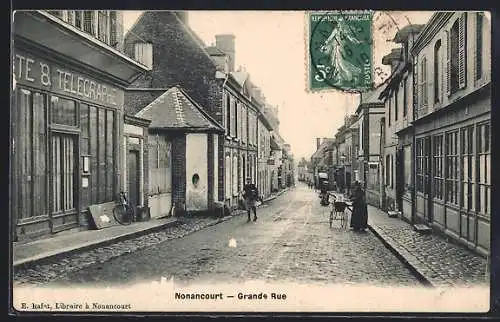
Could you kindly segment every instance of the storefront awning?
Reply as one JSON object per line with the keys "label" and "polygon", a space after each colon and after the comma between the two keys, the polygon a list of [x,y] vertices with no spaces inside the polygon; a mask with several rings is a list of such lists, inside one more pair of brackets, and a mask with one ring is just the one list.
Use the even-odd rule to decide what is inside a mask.
{"label": "storefront awning", "polygon": [[86,67],[99,72],[125,86],[135,80],[138,75],[151,69],[137,62],[114,48],[71,25],[43,11],[16,11],[14,17],[14,33],[17,40],[23,40],[28,43],[37,46],[41,51],[43,49],[55,52],[68,60],[79,62]]}

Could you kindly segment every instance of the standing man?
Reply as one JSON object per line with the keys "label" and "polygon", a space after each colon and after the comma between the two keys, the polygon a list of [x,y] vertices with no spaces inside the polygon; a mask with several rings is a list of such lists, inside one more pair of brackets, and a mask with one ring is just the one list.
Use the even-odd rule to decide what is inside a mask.
{"label": "standing man", "polygon": [[251,177],[247,177],[247,181],[244,187],[243,188],[243,197],[245,198],[248,217],[248,222],[250,222],[251,218],[251,210],[253,210],[254,215],[254,219],[252,220],[256,221],[257,220],[256,209],[256,201],[260,199],[259,196],[257,188],[251,181]]}

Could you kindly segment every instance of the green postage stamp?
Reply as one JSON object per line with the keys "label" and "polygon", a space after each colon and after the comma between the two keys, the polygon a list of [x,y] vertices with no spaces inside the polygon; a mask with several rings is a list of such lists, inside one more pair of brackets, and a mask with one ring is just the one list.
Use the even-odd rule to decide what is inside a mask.
{"label": "green postage stamp", "polygon": [[373,85],[372,50],[373,46],[372,35],[372,21],[373,13],[369,11],[331,11],[327,12],[310,12],[308,16],[309,32],[308,36],[309,64],[308,70],[309,90],[316,91],[329,88],[344,90],[360,91],[370,89]]}

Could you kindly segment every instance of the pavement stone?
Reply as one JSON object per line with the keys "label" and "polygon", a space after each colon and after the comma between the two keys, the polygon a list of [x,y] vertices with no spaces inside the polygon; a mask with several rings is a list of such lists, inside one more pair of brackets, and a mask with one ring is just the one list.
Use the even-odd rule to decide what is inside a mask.
{"label": "pavement stone", "polygon": [[447,241],[441,235],[423,235],[413,230],[411,225],[398,218],[389,218],[386,213],[375,207],[368,205],[368,222],[370,229],[390,247],[420,275],[432,285],[438,287],[444,286],[449,287],[466,287],[482,285],[489,285],[489,277],[487,273],[487,260],[481,256],[459,245]]}

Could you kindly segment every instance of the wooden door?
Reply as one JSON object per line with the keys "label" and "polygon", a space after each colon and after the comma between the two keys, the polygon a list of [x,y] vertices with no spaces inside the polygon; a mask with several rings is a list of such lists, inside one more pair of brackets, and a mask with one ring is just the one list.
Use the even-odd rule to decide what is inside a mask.
{"label": "wooden door", "polygon": [[77,209],[79,192],[78,171],[78,156],[77,135],[60,133],[52,133],[51,140],[51,193],[51,210],[52,232],[57,232],[63,230],[72,228],[78,226],[78,214]]}
{"label": "wooden door", "polygon": [[128,196],[127,194],[129,204],[133,207],[134,211],[136,211],[136,208],[140,201],[139,195],[140,191],[139,180],[140,182],[139,175],[139,151],[135,150],[129,150],[127,157],[127,167],[128,189]]}

